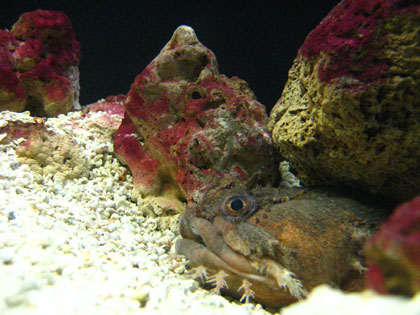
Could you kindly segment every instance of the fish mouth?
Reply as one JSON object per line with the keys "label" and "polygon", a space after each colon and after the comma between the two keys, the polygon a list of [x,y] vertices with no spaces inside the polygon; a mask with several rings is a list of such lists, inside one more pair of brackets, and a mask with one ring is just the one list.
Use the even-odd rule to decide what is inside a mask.
{"label": "fish mouth", "polygon": [[244,295],[250,295],[258,300],[258,290],[266,291],[270,291],[273,296],[278,295],[294,298],[289,303],[301,298],[307,294],[301,282],[296,278],[294,274],[275,261],[269,258],[254,257],[251,255],[246,256],[234,250],[224,241],[223,237],[217,230],[213,223],[203,218],[195,218],[188,219],[183,215],[180,220],[180,232],[183,238],[176,241],[175,248],[177,253],[183,255],[189,260],[192,265],[199,266],[203,266],[207,269],[226,272],[223,274],[229,277],[236,277],[242,279],[242,285],[238,290],[248,287],[252,284],[254,291],[245,291]]}

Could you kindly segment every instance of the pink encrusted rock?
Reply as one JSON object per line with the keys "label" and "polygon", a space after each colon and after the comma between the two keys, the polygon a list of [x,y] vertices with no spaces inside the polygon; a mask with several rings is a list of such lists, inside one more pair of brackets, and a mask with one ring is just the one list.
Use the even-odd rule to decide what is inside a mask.
{"label": "pink encrusted rock", "polygon": [[368,271],[367,286],[381,293],[386,293],[401,294],[411,296],[420,291],[420,196],[397,207],[391,216],[380,229],[371,239],[366,247],[366,255],[370,266]]}
{"label": "pink encrusted rock", "polygon": [[117,115],[123,117],[124,115],[124,103],[126,99],[126,95],[122,94],[118,94],[120,95],[112,96],[108,96],[106,99],[100,100],[96,102],[85,107],[83,110],[84,113],[95,112],[101,111],[111,115]]}
{"label": "pink encrusted rock", "polygon": [[38,10],[23,14],[10,30],[0,30],[0,110],[10,110],[15,111],[30,110],[32,115],[41,116],[54,116],[65,113],[74,108],[79,109],[79,74],[78,67],[80,56],[80,45],[75,36],[70,20],[63,12]]}
{"label": "pink encrusted rock", "polygon": [[28,165],[32,171],[41,175],[45,178],[49,177],[63,181],[88,176],[89,172],[87,161],[80,147],[72,137],[64,133],[60,134],[50,129],[46,126],[44,118],[34,117],[33,122],[10,121],[4,126],[0,127],[0,133],[2,137],[0,140],[0,144],[8,144],[13,141],[21,139],[15,150],[20,163]]}
{"label": "pink encrusted rock", "polygon": [[268,127],[272,132],[273,140],[279,147],[281,152],[297,172],[304,185],[341,185],[392,198],[399,202],[408,201],[420,192],[420,72],[420,3],[415,1],[391,0],[344,0],[339,3],[307,37],[289,73],[289,79],[280,99],[272,110]]}
{"label": "pink encrusted rock", "polygon": [[160,53],[135,80],[128,94],[125,104],[125,117],[114,139],[114,149],[121,160],[128,165],[134,176],[134,197],[141,197],[153,196],[158,198],[168,211],[182,211],[184,201],[197,201],[208,188],[222,178],[229,175],[254,184],[261,183],[267,184],[274,183],[278,178],[278,158],[270,136],[265,128],[267,117],[264,106],[258,102],[246,82],[236,77],[229,78],[219,73],[215,56],[211,51],[199,42],[192,28],[185,26],[180,26]]}
{"label": "pink encrusted rock", "polygon": [[26,93],[21,85],[16,72],[13,70],[12,66],[14,62],[12,51],[18,45],[18,41],[6,30],[0,30],[0,110],[9,110],[18,112],[24,110],[26,105]]}
{"label": "pink encrusted rock", "polygon": [[105,99],[96,102],[87,106],[83,110],[83,118],[85,118],[92,113],[98,112],[102,112],[105,114],[97,117],[97,123],[104,127],[110,127],[112,136],[113,136],[120,126],[122,120],[124,116],[124,102],[126,99],[126,95],[121,94],[114,96],[110,96]]}

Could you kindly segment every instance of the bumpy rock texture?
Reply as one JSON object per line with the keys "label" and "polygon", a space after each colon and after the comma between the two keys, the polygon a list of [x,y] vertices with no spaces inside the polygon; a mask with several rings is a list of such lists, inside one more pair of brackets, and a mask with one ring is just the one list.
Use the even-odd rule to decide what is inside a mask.
{"label": "bumpy rock texture", "polygon": [[57,11],[50,11],[38,10],[23,14],[10,30],[0,30],[0,110],[6,110],[17,111],[30,110],[32,115],[41,116],[55,116],[67,112],[73,108],[80,108],[79,101],[79,74],[78,67],[80,56],[80,45],[76,38],[70,21],[64,13]]}
{"label": "bumpy rock texture", "polygon": [[304,184],[341,184],[388,196],[398,201],[406,201],[420,192],[420,5],[415,2],[394,0],[390,1],[378,0],[344,0],[332,10],[329,14],[307,37],[289,73],[289,79],[281,97],[271,112],[269,126],[274,141],[297,172]]}
{"label": "bumpy rock texture", "polygon": [[88,172],[87,166],[87,162],[76,142],[66,134],[60,134],[52,130],[47,127],[44,120],[38,118],[33,122],[10,121],[2,127],[0,123],[0,136],[1,134],[0,144],[8,144],[13,141],[19,142],[16,151],[20,163],[29,165],[31,170],[47,178],[52,178],[64,182],[67,180],[87,176]]}
{"label": "bumpy rock texture", "polygon": [[125,117],[114,139],[115,152],[123,162],[128,165],[134,176],[134,196],[154,197],[163,211],[182,211],[184,200],[197,201],[209,187],[223,177],[229,175],[247,182],[270,184],[277,180],[277,170],[278,164],[276,150],[266,129],[267,117],[264,106],[257,101],[245,82],[236,77],[230,78],[219,74],[216,59],[213,53],[199,42],[193,30],[186,26],[181,26],[175,32],[172,38],[158,55],[135,80],[128,94],[125,104]]}
{"label": "bumpy rock texture", "polygon": [[420,196],[410,201],[399,206],[388,220],[372,238],[366,246],[366,254],[370,264],[367,285],[381,293],[392,293],[413,296],[416,292],[420,292]]}

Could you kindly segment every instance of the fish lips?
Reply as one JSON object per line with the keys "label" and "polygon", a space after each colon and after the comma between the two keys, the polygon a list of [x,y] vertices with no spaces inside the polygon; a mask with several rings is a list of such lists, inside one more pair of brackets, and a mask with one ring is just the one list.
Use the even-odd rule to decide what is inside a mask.
{"label": "fish lips", "polygon": [[[284,306],[296,301],[307,294],[299,280],[295,279],[293,274],[289,272],[273,260],[266,258],[257,259],[253,261],[240,253],[234,250],[226,244],[214,225],[208,220],[201,218],[187,218],[183,216],[180,221],[180,232],[183,238],[176,241],[175,248],[177,253],[186,256],[192,265],[199,266],[204,266],[214,273],[220,270],[224,270],[230,275],[227,277],[228,287],[224,289],[230,295],[240,298],[241,281],[246,279],[252,283],[253,295],[254,300],[265,305],[274,306]],[[257,266],[263,266],[262,269]]]}
{"label": "fish lips", "polygon": [[[177,241],[176,248],[176,253],[185,255],[192,263],[207,265],[217,264],[214,267],[226,269],[235,273],[241,272],[250,273],[258,273],[251,265],[248,259],[243,255],[233,250],[230,246],[226,244],[222,237],[218,232],[213,223],[205,219],[195,217],[188,220],[184,215],[180,220],[180,233],[183,239]],[[195,250],[200,249],[200,256],[190,249],[192,245]],[[194,246],[191,242],[197,243]],[[222,264],[219,260],[224,262]]]}

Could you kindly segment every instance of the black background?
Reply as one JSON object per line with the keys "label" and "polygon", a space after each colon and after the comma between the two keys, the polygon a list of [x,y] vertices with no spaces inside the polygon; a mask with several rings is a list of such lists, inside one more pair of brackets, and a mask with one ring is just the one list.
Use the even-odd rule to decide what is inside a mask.
{"label": "black background", "polygon": [[287,80],[287,73],[298,50],[307,35],[327,14],[338,2],[338,0],[252,1],[205,1],[135,0],[128,2],[100,1],[9,1],[1,5],[0,14],[0,29],[10,29],[22,13],[38,9],[59,10],[64,11],[71,20],[78,40],[82,45],[82,56],[80,65],[81,81],[81,89],[80,104],[86,105],[101,98],[127,92],[134,79],[158,53],[171,37],[174,30],[182,23],[194,28],[199,40],[216,54],[221,73],[231,76],[235,75],[247,81],[261,103],[267,106],[268,110],[276,103]]}

